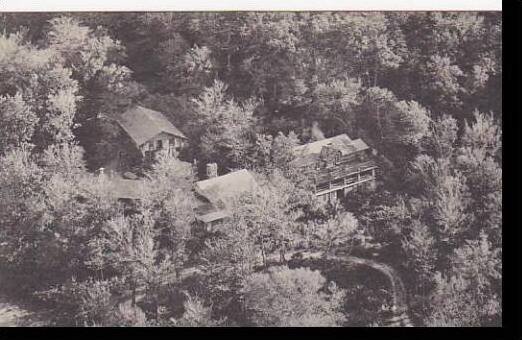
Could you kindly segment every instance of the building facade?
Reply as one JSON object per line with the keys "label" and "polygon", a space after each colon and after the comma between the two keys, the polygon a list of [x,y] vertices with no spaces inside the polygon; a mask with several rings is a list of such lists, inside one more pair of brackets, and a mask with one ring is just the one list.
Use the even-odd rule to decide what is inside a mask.
{"label": "building facade", "polygon": [[331,202],[336,200],[351,191],[363,187],[371,190],[375,188],[378,166],[374,159],[372,151],[366,143],[361,139],[352,140],[345,134],[298,146],[293,149],[294,156],[293,165],[301,170],[304,175],[312,182],[314,192],[316,196]]}
{"label": "building facade", "polygon": [[136,105],[116,117],[116,121],[121,128],[131,141],[132,148],[126,147],[120,148],[117,155],[117,161],[120,168],[130,163],[134,163],[138,160],[142,160],[149,161],[153,160],[157,153],[164,152],[174,156],[178,155],[180,150],[187,145],[187,137],[168,120],[162,113]]}

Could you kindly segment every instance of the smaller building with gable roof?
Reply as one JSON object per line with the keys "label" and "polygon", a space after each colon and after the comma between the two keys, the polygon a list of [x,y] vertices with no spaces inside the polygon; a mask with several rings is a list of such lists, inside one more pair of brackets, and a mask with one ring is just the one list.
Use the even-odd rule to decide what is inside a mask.
{"label": "smaller building with gable roof", "polygon": [[162,113],[137,105],[130,108],[115,118],[116,121],[122,129],[130,138],[145,159],[153,159],[157,152],[163,151],[176,156],[180,149],[186,145],[187,141],[187,137],[166,118]]}
{"label": "smaller building with gable roof", "polygon": [[212,177],[196,182],[194,187],[199,204],[196,210],[196,220],[205,225],[208,231],[216,223],[230,216],[230,210],[237,199],[244,194],[253,192],[258,186],[252,174],[247,169],[243,169],[220,176],[217,176],[217,172],[207,171]]}

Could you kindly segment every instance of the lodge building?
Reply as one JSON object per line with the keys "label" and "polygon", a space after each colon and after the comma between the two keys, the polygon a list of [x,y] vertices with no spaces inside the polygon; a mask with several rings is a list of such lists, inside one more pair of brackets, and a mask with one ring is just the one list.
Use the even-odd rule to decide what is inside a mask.
{"label": "lodge building", "polygon": [[294,158],[292,165],[300,169],[305,176],[312,181],[313,185],[314,194],[318,197],[331,202],[345,195],[351,191],[360,188],[374,189],[376,182],[376,172],[378,168],[377,164],[374,159],[374,155],[370,147],[361,139],[352,140],[345,133],[331,138],[326,138],[321,140],[298,146],[293,149]]}

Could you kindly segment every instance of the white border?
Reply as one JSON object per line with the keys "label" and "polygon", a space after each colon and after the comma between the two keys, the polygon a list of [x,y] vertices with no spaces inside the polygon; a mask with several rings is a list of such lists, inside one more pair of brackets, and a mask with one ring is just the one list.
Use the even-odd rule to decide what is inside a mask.
{"label": "white border", "polygon": [[358,11],[502,11],[502,0],[38,0],[0,0],[0,12],[25,12],[29,11],[38,12],[73,11],[217,11],[230,10],[251,11],[255,10],[266,11],[293,11],[324,10],[341,11],[345,10]]}

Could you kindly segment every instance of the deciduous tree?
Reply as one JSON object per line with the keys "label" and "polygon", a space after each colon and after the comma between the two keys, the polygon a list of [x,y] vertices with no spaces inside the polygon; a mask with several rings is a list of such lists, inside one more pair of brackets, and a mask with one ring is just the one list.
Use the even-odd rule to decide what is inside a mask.
{"label": "deciduous tree", "polygon": [[287,267],[272,267],[267,272],[255,273],[249,276],[244,291],[247,310],[254,325],[259,326],[291,327],[334,326],[341,326],[344,320],[344,316],[342,311],[344,291],[332,283],[327,284],[326,279],[317,271],[313,271],[307,268],[288,269]]}

